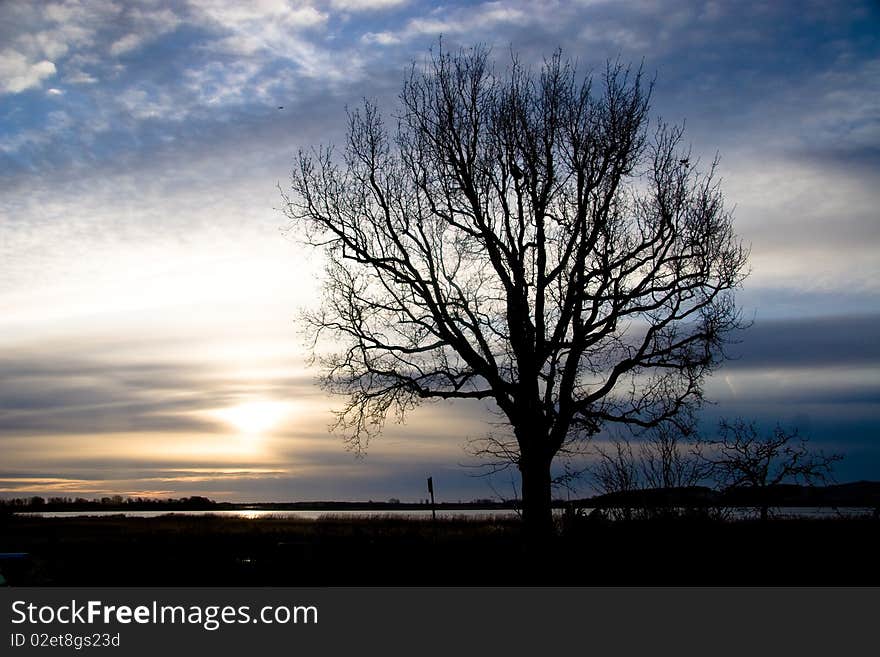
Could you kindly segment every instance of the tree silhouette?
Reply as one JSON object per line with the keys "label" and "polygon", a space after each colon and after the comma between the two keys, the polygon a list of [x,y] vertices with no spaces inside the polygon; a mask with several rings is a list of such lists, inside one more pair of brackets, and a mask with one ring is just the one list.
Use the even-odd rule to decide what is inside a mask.
{"label": "tree silhouette", "polygon": [[797,429],[786,429],[778,424],[770,434],[761,435],[755,423],[739,419],[731,421],[722,420],[719,426],[719,436],[706,442],[709,455],[703,457],[711,465],[718,483],[728,488],[749,487],[764,496],[760,508],[761,520],[767,520],[769,512],[769,503],[766,498],[768,487],[789,483],[812,485],[825,482],[830,475],[835,462],[844,458],[839,454],[827,455],[820,451],[809,450],[806,439],[800,435]]}
{"label": "tree silhouette", "polygon": [[516,59],[502,72],[496,70],[483,46],[451,54],[440,48],[421,66],[414,64],[402,87],[396,131],[389,133],[374,102],[349,112],[348,139],[340,158],[327,146],[299,152],[284,210],[294,230],[326,256],[323,308],[307,317],[309,329],[332,338],[332,354],[316,348],[326,389],[347,396],[334,425],[357,451],[381,430],[389,413],[399,419],[425,399],[486,399],[511,427],[511,439],[494,439],[486,450],[516,465],[521,472],[524,523],[534,537],[551,532],[551,467],[556,456],[576,448],[608,422],[650,427],[694,408],[700,402],[703,379],[722,360],[725,335],[740,324],[732,293],[744,277],[747,254],[735,236],[712,166],[703,175],[682,145],[682,128],[660,124],[649,131],[650,86],[640,72],[611,63],[596,85],[557,53],[535,74]]}
{"label": "tree silhouette", "polygon": [[[612,450],[597,448],[598,459],[592,470],[595,488],[603,495],[632,493],[644,487],[643,482],[640,477],[639,466],[630,442],[626,440],[613,440],[612,445]],[[632,505],[628,500],[624,499],[621,509],[621,515],[623,520],[630,520],[632,516]]]}
{"label": "tree silhouette", "polygon": [[[611,440],[609,447],[596,447],[594,464],[590,468],[594,487],[601,494],[618,494],[619,499],[627,501],[627,495],[641,491],[651,491],[655,493],[665,490],[690,488],[698,486],[710,479],[713,473],[713,467],[703,455],[703,441],[696,436],[693,428],[676,426],[665,421],[642,434],[635,448],[632,442],[624,437],[617,437]],[[644,503],[651,497],[641,497],[645,513],[654,514],[657,510]],[[628,520],[632,514],[630,506],[623,506],[623,517]],[[639,498],[632,496],[629,501]]]}
{"label": "tree silhouette", "polygon": [[649,488],[662,489],[695,487],[706,481],[711,475],[711,469],[703,457],[703,441],[690,435],[693,431],[683,432],[668,423],[663,423],[653,429],[647,440],[639,448],[640,468],[645,485]]}

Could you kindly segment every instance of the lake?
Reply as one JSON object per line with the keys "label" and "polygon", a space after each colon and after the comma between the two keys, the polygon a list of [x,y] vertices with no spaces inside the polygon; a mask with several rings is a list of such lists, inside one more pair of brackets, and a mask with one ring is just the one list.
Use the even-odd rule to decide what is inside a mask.
{"label": "lake", "polygon": [[[330,517],[335,518],[403,518],[426,519],[431,517],[431,511],[426,509],[382,510],[284,510],[240,509],[235,510],[200,511],[184,510],[128,511],[75,511],[23,512],[15,515],[53,518],[96,517],[124,516],[138,518],[152,518],[169,515],[192,516],[212,516],[249,519],[270,518],[293,518],[307,520],[313,520]],[[874,509],[867,507],[782,507],[773,509],[772,513],[774,517],[831,518],[838,517],[853,517],[870,515]],[[461,518],[479,520],[516,517],[517,512],[513,510],[497,509],[461,509],[457,510],[437,510],[437,517],[442,519]],[[732,517],[739,519],[756,515],[753,508],[730,508]],[[561,514],[562,509],[556,509],[554,513]],[[585,512],[590,513],[591,509],[584,508]]]}

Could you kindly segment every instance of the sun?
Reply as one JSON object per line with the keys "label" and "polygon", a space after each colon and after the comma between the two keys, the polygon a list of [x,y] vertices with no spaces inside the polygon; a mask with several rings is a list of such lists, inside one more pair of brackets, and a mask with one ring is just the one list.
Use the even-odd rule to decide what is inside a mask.
{"label": "sun", "polygon": [[268,432],[277,426],[289,414],[289,405],[283,402],[271,401],[252,401],[221,409],[215,412],[215,416],[231,425],[243,434],[252,435],[258,435]]}

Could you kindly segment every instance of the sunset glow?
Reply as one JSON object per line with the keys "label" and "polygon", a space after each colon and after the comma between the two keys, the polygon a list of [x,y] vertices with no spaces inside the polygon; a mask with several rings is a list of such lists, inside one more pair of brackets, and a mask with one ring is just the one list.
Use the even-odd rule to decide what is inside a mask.
{"label": "sunset glow", "polygon": [[268,432],[279,425],[290,413],[290,405],[283,402],[269,401],[251,401],[213,412],[214,416],[229,424],[241,433],[252,436],[258,436]]}

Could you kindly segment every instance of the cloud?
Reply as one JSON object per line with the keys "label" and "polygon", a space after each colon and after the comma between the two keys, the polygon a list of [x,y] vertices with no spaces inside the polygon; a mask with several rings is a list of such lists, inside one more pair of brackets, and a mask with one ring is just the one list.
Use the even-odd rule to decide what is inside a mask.
{"label": "cloud", "polygon": [[10,46],[0,56],[0,63],[5,59],[8,66],[11,60],[18,73],[11,72],[0,64],[0,80],[4,81],[0,92],[16,93],[39,85],[42,80],[64,69],[64,62],[74,52],[92,49],[98,45],[97,32],[112,22],[122,9],[108,0],[97,0],[85,3],[74,0],[49,4],[39,3],[11,2],[0,5],[0,40]]}
{"label": "cloud", "polygon": [[109,50],[110,54],[118,56],[118,55],[127,53],[138,48],[143,44],[145,39],[141,34],[131,33],[124,36],[112,44]]}
{"label": "cloud", "polygon": [[[229,79],[224,75],[218,79],[225,88],[236,89],[245,96],[266,85],[266,78],[281,74],[293,63],[296,77],[319,80],[323,83],[347,84],[360,74],[362,62],[357,52],[347,48],[347,44],[331,41],[325,31],[331,15],[312,6],[273,0],[256,3],[241,3],[218,0],[191,0],[190,5],[197,21],[202,21],[211,32],[211,38],[198,47],[211,55],[210,66],[229,75]],[[243,80],[235,76],[244,67],[250,68],[252,75]],[[216,97],[235,98],[235,94],[224,94]]]}
{"label": "cloud", "polygon": [[155,87],[144,88],[131,85],[116,97],[116,101],[124,113],[140,121],[155,119],[165,121],[181,121],[189,116],[193,108],[193,103],[178,95]]}
{"label": "cloud", "polygon": [[814,317],[759,319],[739,336],[740,342],[730,346],[729,350],[734,359],[725,363],[707,382],[706,397],[713,402],[704,408],[701,419],[705,432],[711,433],[720,417],[740,417],[756,421],[767,429],[778,423],[798,427],[817,447],[846,453],[847,457],[837,471],[842,478],[876,478],[876,467],[880,459],[876,444],[877,419],[880,408],[880,345],[874,337],[880,314]]}
{"label": "cloud", "polygon": [[825,71],[816,80],[802,88],[793,90],[789,103],[795,107],[802,98],[816,98],[803,112],[797,141],[789,146],[796,158],[805,156],[838,163],[854,162],[856,166],[851,168],[869,168],[875,175],[880,173],[880,107],[875,101],[880,94],[880,57],[858,62],[849,62],[849,55],[846,66]]}
{"label": "cloud", "polygon": [[81,71],[75,72],[65,76],[65,81],[71,84],[94,84],[98,82],[97,78],[90,74],[85,73]]}
{"label": "cloud", "polygon": [[394,8],[399,8],[409,4],[409,0],[330,0],[330,4],[334,9],[352,12],[381,11]]}
{"label": "cloud", "polygon": [[[428,470],[450,485],[455,478],[458,492],[474,485],[456,466],[464,458],[460,448],[467,435],[483,430],[485,414],[473,404],[459,404],[450,422],[450,404],[432,404],[412,414],[407,425],[389,424],[386,434],[372,445],[365,461],[344,450],[341,440],[327,431],[330,404],[312,383],[311,373],[235,377],[205,363],[126,359],[123,355],[144,352],[134,341],[126,346],[68,344],[65,350],[77,355],[66,357],[45,347],[36,353],[0,352],[0,367],[5,374],[0,384],[0,449],[4,455],[0,478],[0,493],[8,495],[37,494],[136,494],[150,490],[161,496],[203,494],[220,499],[344,499],[414,495]],[[253,397],[292,400],[295,406],[288,421],[254,444],[235,435],[235,431],[202,411],[236,404],[240,399]]]}
{"label": "cloud", "polygon": [[820,288],[803,285],[777,286],[761,286],[750,281],[745,286],[737,295],[737,302],[747,317],[756,317],[763,322],[772,320],[815,317],[820,311],[823,316],[848,317],[856,317],[880,312],[880,299],[872,286],[859,286],[839,285]]}
{"label": "cloud", "polygon": [[366,44],[375,44],[385,46],[400,44],[403,39],[399,36],[389,32],[381,32],[377,33],[369,32],[361,36],[361,41]]}
{"label": "cloud", "polygon": [[110,45],[109,52],[112,56],[124,55],[136,50],[166,34],[175,30],[183,21],[175,12],[167,8],[157,9],[144,9],[137,7],[132,7],[125,14],[125,24],[130,31],[116,40]]}
{"label": "cloud", "polygon": [[189,6],[198,14],[218,27],[242,37],[248,37],[269,46],[293,32],[325,25],[328,15],[309,5],[292,4],[284,0],[264,0],[260,2],[243,3],[226,0],[190,0]]}
{"label": "cloud", "polygon": [[806,367],[810,368],[835,366],[843,368],[874,367],[880,369],[880,341],[876,340],[877,328],[880,323],[880,315],[864,315],[860,316],[829,316],[767,320],[757,319],[753,326],[743,331],[739,337],[740,342],[732,346],[730,350],[735,359],[726,365],[725,369],[757,368],[761,369]]}
{"label": "cloud", "polygon": [[23,54],[11,49],[0,50],[0,93],[18,93],[41,85],[42,81],[55,75],[57,71],[54,63],[49,60],[31,61]]}
{"label": "cloud", "polygon": [[[167,340],[144,341],[142,336],[113,346],[105,342],[100,348],[89,341],[68,340],[63,347],[42,342],[41,346],[0,349],[0,368],[4,373],[0,386],[0,437],[115,434],[126,432],[224,433],[231,429],[210,411],[236,406],[246,400],[286,399],[303,400],[318,394],[310,374],[298,374],[300,366],[288,360],[280,361],[270,370],[256,355],[249,358],[250,370],[244,370],[231,359],[224,365],[181,356],[172,357],[176,350]],[[147,351],[165,352],[165,360],[142,356]]]}
{"label": "cloud", "polygon": [[[258,82],[264,65],[260,62],[244,59],[230,62],[212,62],[206,65],[185,70],[181,81],[197,103],[203,106],[219,107],[238,104],[245,102],[252,102],[259,98],[270,104],[273,100]],[[244,47],[240,45],[234,48]]]}
{"label": "cloud", "polygon": [[752,152],[742,152],[743,147],[722,160],[723,187],[730,207],[734,209],[736,230],[751,248],[752,274],[747,285],[761,287],[786,287],[808,291],[838,291],[843,294],[861,291],[877,291],[880,267],[875,255],[880,239],[880,225],[875,220],[875,190],[880,177],[864,169],[853,171],[853,165],[843,166],[775,151],[770,144],[762,155],[758,142],[751,142],[747,148]]}
{"label": "cloud", "polygon": [[263,479],[274,480],[288,473],[284,470],[263,468],[245,469],[160,469],[152,471],[148,467],[134,468],[129,464],[111,474],[99,471],[56,472],[49,475],[31,474],[0,473],[0,494],[15,496],[38,494],[49,496],[64,495],[79,495],[92,496],[120,494],[124,496],[153,497],[174,497],[188,495],[201,488],[245,484]]}
{"label": "cloud", "polygon": [[383,31],[376,33],[367,33],[363,38],[365,42],[386,45],[428,36],[435,37],[442,35],[461,35],[479,33],[485,34],[487,30],[493,30],[506,25],[523,25],[535,17],[535,13],[528,13],[525,7],[520,7],[518,3],[487,2],[472,6],[451,8],[443,7],[434,9],[426,15],[410,18],[400,31]]}

